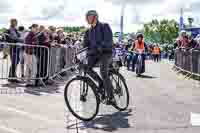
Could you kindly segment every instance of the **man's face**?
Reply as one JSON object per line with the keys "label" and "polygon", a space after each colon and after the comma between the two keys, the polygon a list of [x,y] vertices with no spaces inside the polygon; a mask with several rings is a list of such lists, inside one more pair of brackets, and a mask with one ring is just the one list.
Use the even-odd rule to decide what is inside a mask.
{"label": "man's face", "polygon": [[87,19],[86,17],[88,24],[92,25],[90,24],[93,24],[96,19],[96,16],[87,16]]}

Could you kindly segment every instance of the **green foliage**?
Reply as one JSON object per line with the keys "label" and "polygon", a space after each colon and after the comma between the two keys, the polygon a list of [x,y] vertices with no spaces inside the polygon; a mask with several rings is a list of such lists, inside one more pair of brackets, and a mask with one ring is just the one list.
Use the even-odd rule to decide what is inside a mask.
{"label": "green foliage", "polygon": [[1,30],[0,28],[0,33],[2,33],[6,31],[6,28],[2,28]]}
{"label": "green foliage", "polygon": [[65,28],[64,26],[64,31],[66,32],[70,32],[68,33],[73,32],[81,32],[85,31],[86,28],[84,26],[78,27],[70,27],[66,26]]}
{"label": "green foliage", "polygon": [[179,28],[178,27],[178,23],[174,20],[169,20],[165,19],[160,21],[156,20],[152,20],[151,22],[144,24],[144,28],[140,30],[143,31],[145,36],[145,40],[148,42],[154,43],[165,44],[165,43],[169,44],[173,43],[174,39],[178,36],[178,32]]}

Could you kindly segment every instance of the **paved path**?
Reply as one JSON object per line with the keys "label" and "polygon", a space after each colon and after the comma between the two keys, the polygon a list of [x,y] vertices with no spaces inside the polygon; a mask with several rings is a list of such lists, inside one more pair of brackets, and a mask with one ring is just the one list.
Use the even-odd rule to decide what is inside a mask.
{"label": "paved path", "polygon": [[[73,118],[66,110],[63,95],[64,84],[59,84],[56,86],[50,86],[49,89],[26,89],[24,94],[14,94],[0,95],[0,133],[75,133],[77,132],[76,128],[79,128],[79,133],[107,133],[111,132],[118,133],[173,133],[200,133],[200,127],[193,127],[190,123],[190,112],[200,113],[200,83],[192,80],[184,80],[182,75],[176,75],[176,73],[171,70],[171,66],[166,62],[159,63],[147,62],[147,71],[143,78],[136,78],[135,73],[129,72],[124,69],[121,73],[126,77],[129,88],[131,98],[130,101],[130,105],[128,110],[124,112],[119,112],[110,106],[100,106],[100,113],[94,121],[88,123],[84,123]],[[15,86],[5,85],[3,87],[12,88]],[[22,86],[21,89],[25,90]]]}

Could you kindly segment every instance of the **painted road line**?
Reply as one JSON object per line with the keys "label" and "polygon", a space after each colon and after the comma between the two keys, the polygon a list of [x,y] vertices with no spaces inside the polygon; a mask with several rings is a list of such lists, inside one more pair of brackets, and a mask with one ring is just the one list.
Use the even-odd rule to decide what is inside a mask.
{"label": "painted road line", "polygon": [[12,133],[23,133],[19,131],[18,131],[15,129],[9,128],[2,125],[0,125],[0,129],[7,132]]}
{"label": "painted road line", "polygon": [[190,122],[192,126],[200,126],[200,113],[195,113],[191,112],[190,117]]}
{"label": "painted road line", "polygon": [[13,112],[27,117],[32,119],[44,121],[50,124],[57,124],[61,122],[57,120],[51,120],[47,118],[40,115],[38,115],[31,113],[25,111],[10,107],[5,106],[1,106],[0,104],[0,110],[8,111],[9,112]]}

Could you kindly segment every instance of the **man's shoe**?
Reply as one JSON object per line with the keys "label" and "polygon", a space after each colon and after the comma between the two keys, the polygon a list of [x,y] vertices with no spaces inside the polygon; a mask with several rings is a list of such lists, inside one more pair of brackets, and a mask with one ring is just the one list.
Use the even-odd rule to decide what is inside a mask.
{"label": "man's shoe", "polygon": [[26,87],[34,87],[34,85],[32,84],[26,84]]}
{"label": "man's shoe", "polygon": [[106,103],[106,105],[116,105],[116,101],[115,98],[111,98],[113,99],[109,99]]}
{"label": "man's shoe", "polygon": [[8,82],[13,83],[20,83],[20,81],[16,79],[8,79]]}
{"label": "man's shoe", "polygon": [[3,56],[3,59],[5,59],[9,56],[7,54]]}
{"label": "man's shoe", "polygon": [[50,81],[48,81],[48,80],[44,82],[46,85],[53,85],[54,83]]}

